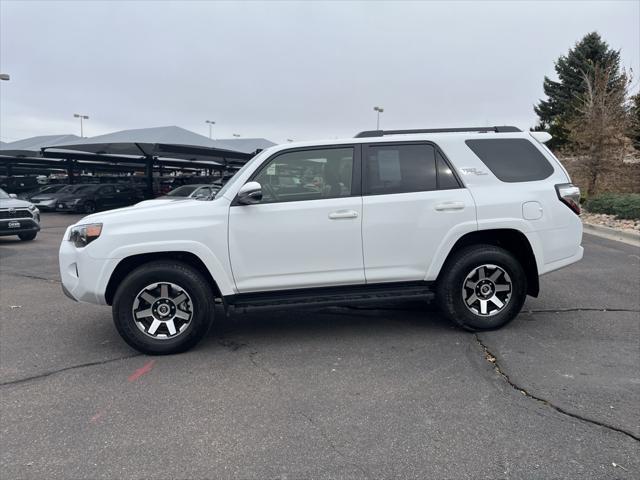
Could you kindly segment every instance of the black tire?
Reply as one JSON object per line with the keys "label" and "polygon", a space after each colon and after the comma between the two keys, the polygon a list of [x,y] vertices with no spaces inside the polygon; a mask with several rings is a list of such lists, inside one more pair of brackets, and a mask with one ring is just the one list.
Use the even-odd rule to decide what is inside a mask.
{"label": "black tire", "polygon": [[28,232],[30,233],[26,233],[18,234],[18,237],[23,241],[31,241],[35,239],[37,235],[37,232]]}
{"label": "black tire", "polygon": [[[115,325],[122,338],[133,348],[143,353],[154,355],[174,354],[186,351],[196,345],[206,334],[212,322],[214,310],[213,292],[208,281],[196,270],[190,266],[181,262],[167,261],[154,261],[139,267],[131,272],[119,286],[115,294],[112,310]],[[150,285],[163,282],[169,283],[179,286],[190,298],[192,314],[190,321],[186,327],[175,336],[171,338],[153,338],[139,328],[138,323],[134,319],[133,306],[141,291]]]}
{"label": "black tire", "polygon": [[[527,280],[525,272],[519,261],[507,250],[491,245],[477,245],[464,248],[454,254],[444,265],[437,286],[437,299],[441,310],[448,319],[457,325],[469,331],[478,331],[498,329],[513,320],[521,310],[527,294]],[[475,272],[485,272],[485,267],[488,272],[496,273],[504,284],[510,284],[510,292],[507,301],[495,300],[504,304],[501,308],[485,300],[484,315],[477,306],[484,297],[474,296],[476,289],[483,287],[479,280],[475,282],[467,277]],[[498,290],[492,283],[489,287],[488,295],[492,294],[491,288]],[[505,300],[507,293],[500,293],[502,300]],[[500,269],[508,275],[509,279],[499,271]],[[475,283],[475,287],[464,287]],[[468,306],[467,302],[477,299]],[[493,313],[488,310],[491,308],[495,309]]]}
{"label": "black tire", "polygon": [[89,214],[93,213],[96,211],[96,207],[95,203],[91,201],[87,201],[83,206],[83,212]]}

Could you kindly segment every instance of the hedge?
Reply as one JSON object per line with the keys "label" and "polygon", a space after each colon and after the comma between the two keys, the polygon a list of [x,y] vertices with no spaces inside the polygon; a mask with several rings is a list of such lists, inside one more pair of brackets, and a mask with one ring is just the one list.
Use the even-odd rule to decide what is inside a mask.
{"label": "hedge", "polygon": [[622,194],[615,194],[609,193],[587,199],[585,203],[585,209],[592,213],[598,213],[614,215],[620,219],[625,219],[640,220],[640,194],[636,193]]}

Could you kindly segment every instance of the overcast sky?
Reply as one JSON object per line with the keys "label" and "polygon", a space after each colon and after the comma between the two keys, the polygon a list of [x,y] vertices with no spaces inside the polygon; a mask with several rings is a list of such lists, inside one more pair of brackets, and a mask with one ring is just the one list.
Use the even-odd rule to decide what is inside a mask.
{"label": "overcast sky", "polygon": [[541,98],[543,75],[554,75],[553,62],[585,34],[596,29],[613,48],[621,50],[624,65],[640,75],[640,2],[636,1],[492,2],[244,2],[24,1],[0,0],[0,72],[11,74],[10,82],[0,82],[0,137],[5,142],[36,135],[80,133],[74,113],[88,114],[84,135],[91,136],[121,129],[176,125],[207,135],[206,119],[217,121],[213,138],[226,138],[237,132],[246,137],[263,137],[278,141],[351,136],[358,131],[375,128],[374,105],[383,105],[382,129],[507,124],[528,128],[537,120],[531,106]]}

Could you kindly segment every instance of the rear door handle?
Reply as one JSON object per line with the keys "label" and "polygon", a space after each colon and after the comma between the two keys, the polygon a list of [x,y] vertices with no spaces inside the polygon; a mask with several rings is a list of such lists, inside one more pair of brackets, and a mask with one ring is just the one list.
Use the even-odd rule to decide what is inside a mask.
{"label": "rear door handle", "polygon": [[353,210],[340,210],[329,213],[328,217],[333,220],[340,219],[344,219],[357,218],[359,214],[358,213],[357,211]]}
{"label": "rear door handle", "polygon": [[462,210],[466,207],[465,206],[464,202],[450,201],[448,202],[444,202],[436,204],[434,208],[435,208],[436,211],[447,211]]}

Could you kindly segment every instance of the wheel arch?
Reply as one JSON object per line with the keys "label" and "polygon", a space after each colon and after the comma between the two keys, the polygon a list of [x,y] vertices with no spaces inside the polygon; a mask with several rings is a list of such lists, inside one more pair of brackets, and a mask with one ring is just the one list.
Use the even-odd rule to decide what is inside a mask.
{"label": "wheel arch", "polygon": [[216,298],[222,297],[221,291],[206,265],[198,256],[191,252],[185,251],[166,251],[162,252],[145,253],[132,255],[122,259],[113,271],[109,279],[105,292],[105,300],[108,305],[112,305],[114,296],[117,288],[125,277],[132,271],[140,266],[152,261],[165,260],[180,261],[187,264],[195,269],[206,278]]}
{"label": "wheel arch", "polygon": [[488,244],[503,248],[513,254],[523,267],[527,278],[527,294],[537,298],[539,291],[539,281],[538,268],[534,251],[530,242],[526,235],[520,231],[515,229],[489,229],[470,232],[459,238],[448,253],[440,271],[441,272],[445,269],[448,261],[460,250],[465,247],[480,244]]}

